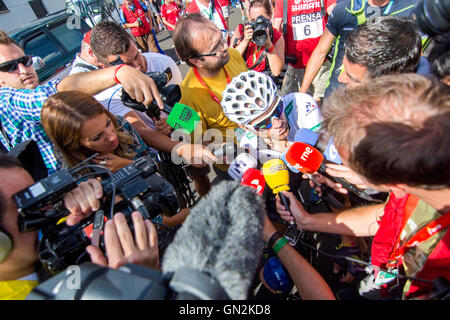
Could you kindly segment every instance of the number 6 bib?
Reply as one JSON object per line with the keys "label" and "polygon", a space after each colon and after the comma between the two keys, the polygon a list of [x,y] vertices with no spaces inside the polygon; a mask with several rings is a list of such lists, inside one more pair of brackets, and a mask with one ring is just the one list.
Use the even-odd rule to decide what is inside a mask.
{"label": "number 6 bib", "polygon": [[293,16],[292,19],[293,36],[294,40],[302,40],[310,38],[316,38],[321,36],[323,32],[323,20],[322,16],[320,12],[314,12],[316,13],[300,14],[302,15]]}

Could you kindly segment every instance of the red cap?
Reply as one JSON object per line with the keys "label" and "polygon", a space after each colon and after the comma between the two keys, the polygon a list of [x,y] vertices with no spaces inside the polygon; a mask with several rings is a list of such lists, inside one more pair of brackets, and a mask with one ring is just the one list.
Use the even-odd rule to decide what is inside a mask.
{"label": "red cap", "polygon": [[89,45],[90,45],[90,39],[92,30],[91,30],[85,34],[83,39],[83,43],[84,42]]}

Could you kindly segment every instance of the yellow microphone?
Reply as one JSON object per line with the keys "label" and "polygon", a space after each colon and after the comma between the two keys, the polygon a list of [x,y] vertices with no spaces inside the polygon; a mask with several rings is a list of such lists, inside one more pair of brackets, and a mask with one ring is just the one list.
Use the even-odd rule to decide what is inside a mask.
{"label": "yellow microphone", "polygon": [[[273,191],[274,194],[279,194],[282,201],[287,210],[290,211],[289,199],[280,191],[290,191],[289,184],[289,172],[287,167],[285,163],[280,159],[271,159],[263,164],[262,171],[267,184]],[[294,220],[289,223],[294,224]]]}

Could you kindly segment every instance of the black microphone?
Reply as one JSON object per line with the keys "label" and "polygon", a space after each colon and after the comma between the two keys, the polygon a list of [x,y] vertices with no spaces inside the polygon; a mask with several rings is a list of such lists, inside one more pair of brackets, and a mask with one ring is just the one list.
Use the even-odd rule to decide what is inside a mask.
{"label": "black microphone", "polygon": [[264,222],[265,205],[263,199],[252,189],[241,185],[236,181],[224,181],[211,189],[209,193],[198,202],[176,234],[173,241],[167,248],[163,258],[162,269],[165,273],[176,272],[187,268],[196,270],[211,277],[217,281],[231,299],[245,300],[259,262],[263,246],[262,233]]}

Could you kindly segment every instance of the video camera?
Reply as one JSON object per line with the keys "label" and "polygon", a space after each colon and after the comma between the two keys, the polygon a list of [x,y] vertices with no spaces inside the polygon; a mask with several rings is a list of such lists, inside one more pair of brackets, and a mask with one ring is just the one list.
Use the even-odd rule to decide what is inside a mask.
{"label": "video camera", "polygon": [[[170,68],[168,68],[163,72],[150,72],[144,73],[153,79],[160,94],[161,98],[163,102],[164,112],[169,114],[176,103],[180,101],[181,97],[181,90],[179,86],[175,84],[167,85],[167,84],[172,78],[172,73]],[[128,93],[122,88],[122,91],[121,99],[124,105],[130,108],[138,111],[145,112],[151,117],[159,119],[160,115],[160,110],[158,106],[154,100],[147,108],[144,104],[138,102],[130,97]]]}
{"label": "video camera", "polygon": [[432,37],[444,34],[450,32],[450,2],[445,0],[422,0],[417,3],[414,13],[414,18],[421,31]]}
{"label": "video camera", "polygon": [[[96,165],[82,165],[90,159],[86,160],[78,166],[69,170],[61,170],[39,181],[27,188],[13,195],[13,199],[17,205],[19,214],[19,231],[24,232],[39,230],[43,231],[39,246],[39,257],[45,269],[52,274],[56,274],[71,265],[77,264],[90,260],[84,249],[91,243],[92,228],[100,224],[100,231],[106,218],[105,213],[109,213],[109,219],[113,218],[115,212],[122,212],[125,216],[131,229],[133,229],[131,218],[131,213],[136,210],[142,213],[144,219],[154,219],[160,215],[171,216],[179,212],[180,206],[173,186],[158,174],[156,162],[147,156],[138,159],[133,163],[112,174],[107,168]],[[65,207],[63,199],[65,194],[77,187],[79,181],[91,177],[101,177],[104,197],[103,205],[101,209],[74,226],[67,226],[63,220],[69,213]],[[104,250],[103,236],[100,236],[99,247]],[[120,197],[120,201],[115,203],[116,195]],[[167,244],[161,241],[159,250],[164,249],[160,246]]]}
{"label": "video camera", "polygon": [[[251,26],[253,30],[252,42],[253,42],[258,46],[262,46],[266,43],[268,36],[272,39],[273,39],[273,28],[271,23],[270,20],[261,15],[260,15],[252,22],[246,24]],[[268,35],[266,31],[267,28],[269,28],[269,35]]]}
{"label": "video camera", "polygon": [[118,269],[107,268],[87,262],[78,266],[79,286],[75,287],[73,283],[73,267],[45,281],[31,291],[25,300],[229,300],[230,298],[220,284],[213,277],[192,268],[181,268],[174,272],[167,273],[133,264],[127,264]]}

